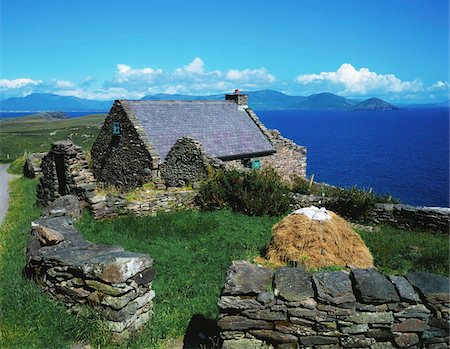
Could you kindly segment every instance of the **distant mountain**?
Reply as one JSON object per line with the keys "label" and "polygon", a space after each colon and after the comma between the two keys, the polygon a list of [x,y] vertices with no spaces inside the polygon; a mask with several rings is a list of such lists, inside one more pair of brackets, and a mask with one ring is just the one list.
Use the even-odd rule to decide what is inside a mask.
{"label": "distant mountain", "polygon": [[34,93],[24,97],[11,98],[0,101],[0,110],[5,111],[83,111],[105,111],[110,109],[112,102],[110,101],[101,101],[84,99],[70,96],[62,96],[53,94],[41,93]]}
{"label": "distant mountain", "polygon": [[[359,109],[370,110],[385,110],[383,106],[392,106],[388,103],[379,99],[371,99],[367,101],[361,102],[349,99],[329,93],[321,93],[308,96],[290,96],[278,91],[270,90],[242,92],[248,94],[249,98],[249,104],[253,109],[258,110],[295,109],[318,110],[352,110],[358,105]],[[53,94],[35,93],[25,97],[11,98],[0,101],[0,111],[108,111],[111,107],[113,101],[100,101],[84,99],[70,96],[61,96]],[[144,96],[141,100],[224,100],[224,94],[218,94],[202,96],[196,96],[180,94],[159,94]]]}
{"label": "distant mountain", "polygon": [[308,97],[301,103],[300,108],[305,109],[334,110],[348,110],[352,108],[356,103],[355,101],[339,96],[335,95],[331,93],[321,93],[319,94],[315,94]]}
{"label": "distant mountain", "polygon": [[353,106],[351,109],[353,111],[381,111],[394,110],[398,110],[399,108],[385,101],[378,98],[370,98]]}

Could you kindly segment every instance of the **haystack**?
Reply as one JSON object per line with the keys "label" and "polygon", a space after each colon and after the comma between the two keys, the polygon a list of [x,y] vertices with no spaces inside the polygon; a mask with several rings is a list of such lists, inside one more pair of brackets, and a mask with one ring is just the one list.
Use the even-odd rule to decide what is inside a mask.
{"label": "haystack", "polygon": [[299,214],[291,214],[272,227],[272,238],[266,256],[269,262],[278,265],[294,264],[308,269],[332,266],[350,266],[360,268],[368,268],[373,267],[373,257],[362,239],[353,229],[349,223],[331,211],[313,207],[306,209],[302,209],[303,213]]}

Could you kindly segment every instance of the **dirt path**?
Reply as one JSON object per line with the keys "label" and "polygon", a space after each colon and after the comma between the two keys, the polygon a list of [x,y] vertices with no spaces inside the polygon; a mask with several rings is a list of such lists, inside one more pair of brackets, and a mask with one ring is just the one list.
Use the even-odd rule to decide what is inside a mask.
{"label": "dirt path", "polygon": [[13,176],[7,173],[7,169],[9,166],[9,164],[0,164],[0,223],[1,225],[6,214],[8,208],[9,196],[9,185],[8,187],[9,180],[13,178]]}

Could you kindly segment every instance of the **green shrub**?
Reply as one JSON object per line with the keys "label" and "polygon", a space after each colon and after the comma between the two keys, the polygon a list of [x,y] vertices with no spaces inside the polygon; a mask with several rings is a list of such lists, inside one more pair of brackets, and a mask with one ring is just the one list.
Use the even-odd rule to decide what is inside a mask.
{"label": "green shrub", "polygon": [[303,177],[301,176],[295,175],[290,178],[291,180],[291,190],[293,193],[304,194],[302,195],[311,194],[312,192],[312,188],[310,185],[310,181]]}
{"label": "green shrub", "polygon": [[331,209],[348,218],[357,220],[363,217],[369,209],[373,207],[376,202],[376,195],[369,191],[358,189],[355,187],[349,188],[351,189],[333,188],[329,189],[327,195],[332,198],[331,203]]}
{"label": "green shrub", "polygon": [[201,185],[197,199],[197,203],[202,209],[213,210],[228,208],[234,211],[250,215],[260,216],[265,215],[279,215],[284,213],[288,210],[290,201],[289,196],[289,188],[275,171],[271,168],[262,170],[254,170],[242,172],[235,170],[228,170],[215,172]]}

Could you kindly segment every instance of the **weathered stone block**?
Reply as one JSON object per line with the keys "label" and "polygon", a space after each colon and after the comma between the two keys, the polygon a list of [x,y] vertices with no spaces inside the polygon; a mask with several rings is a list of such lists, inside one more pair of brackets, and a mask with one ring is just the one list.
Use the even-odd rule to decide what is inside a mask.
{"label": "weathered stone block", "polygon": [[400,318],[416,318],[427,321],[429,318],[430,314],[430,310],[427,308],[422,304],[417,304],[419,305],[412,305],[406,308],[399,312],[394,314],[395,317]]}
{"label": "weathered stone block", "polygon": [[290,302],[300,302],[309,298],[314,297],[314,292],[311,278],[312,274],[301,269],[288,267],[285,267],[276,269],[274,280],[275,291],[274,292],[276,296]]}
{"label": "weathered stone block", "polygon": [[339,340],[338,338],[323,336],[309,336],[305,337],[301,337],[300,340],[301,344],[304,345],[308,346],[313,345],[321,345],[332,344],[336,344],[340,341]]}
{"label": "weathered stone block", "polygon": [[234,261],[227,271],[227,275],[223,293],[225,295],[241,295],[254,294],[256,295],[262,292],[269,291],[272,289],[273,270],[252,264],[246,261]]}
{"label": "weathered stone block", "polygon": [[319,301],[331,304],[339,305],[346,303],[355,304],[356,299],[353,293],[352,286],[348,273],[343,271],[336,271],[334,272],[323,272],[314,274],[313,279],[317,292]]}
{"label": "weathered stone block", "polygon": [[412,272],[408,273],[406,277],[411,284],[431,303],[445,302],[450,303],[450,285],[449,278],[444,276],[439,275],[425,272]]}
{"label": "weathered stone block", "polygon": [[247,338],[242,338],[244,339],[233,339],[225,340],[222,345],[222,349],[273,349],[273,346],[267,344],[260,340]]}
{"label": "weathered stone block", "polygon": [[218,305],[220,309],[236,309],[240,310],[247,309],[257,309],[262,308],[261,304],[256,300],[253,298],[243,298],[236,296],[221,296],[219,300]]}
{"label": "weathered stone block", "polygon": [[395,286],[402,300],[410,302],[419,302],[420,300],[419,296],[418,295],[414,290],[414,289],[411,285],[404,277],[398,276],[389,276],[389,278]]}
{"label": "weathered stone block", "polygon": [[360,324],[376,324],[374,323],[383,324],[390,324],[394,322],[394,318],[391,312],[381,312],[375,313],[365,312],[363,313],[356,313],[353,315],[346,317],[345,320]]}
{"label": "weathered stone block", "polygon": [[269,322],[261,320],[249,319],[245,317],[232,315],[230,316],[226,316],[218,320],[218,324],[219,328],[223,330],[234,331],[246,330],[251,329],[272,329],[274,325]]}
{"label": "weathered stone block", "polygon": [[415,333],[403,333],[395,338],[395,343],[401,348],[403,348],[410,347],[419,343],[419,338],[417,334]]}
{"label": "weathered stone block", "polygon": [[263,340],[271,342],[282,343],[297,342],[298,338],[296,336],[289,334],[276,331],[272,330],[250,330],[249,333],[259,339],[263,339]]}
{"label": "weathered stone block", "polygon": [[287,316],[285,312],[276,311],[272,311],[269,309],[263,309],[261,310],[246,310],[242,312],[243,315],[247,317],[252,319],[256,319],[272,321],[282,321],[287,320]]}
{"label": "weathered stone block", "polygon": [[376,304],[392,302],[398,302],[400,299],[392,283],[383,275],[372,269],[353,269],[351,274],[355,282],[355,287],[359,294],[359,295],[364,302]]}
{"label": "weathered stone block", "polygon": [[423,332],[427,327],[427,321],[425,321],[413,318],[411,318],[399,323],[395,323],[397,324],[392,325],[392,331],[397,332]]}

